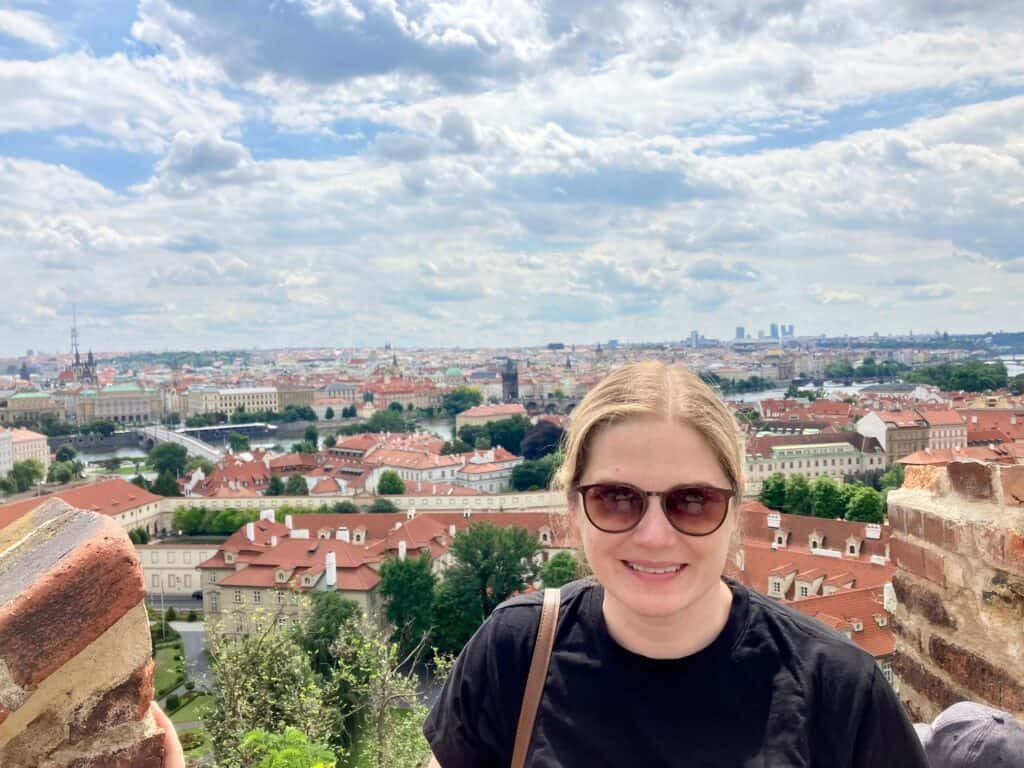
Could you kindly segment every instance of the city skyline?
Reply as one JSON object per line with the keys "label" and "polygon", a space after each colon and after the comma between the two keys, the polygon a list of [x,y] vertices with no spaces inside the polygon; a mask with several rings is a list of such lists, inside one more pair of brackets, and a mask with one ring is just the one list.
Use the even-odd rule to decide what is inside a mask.
{"label": "city skyline", "polygon": [[0,14],[0,268],[8,288],[0,323],[0,356],[19,356],[28,348],[63,352],[75,302],[84,350],[208,349],[366,346],[388,340],[397,347],[518,346],[687,338],[693,330],[720,340],[790,322],[800,335],[926,334],[936,328],[970,334],[1012,328],[1024,278],[1019,232],[1024,196],[1024,34],[1005,3],[940,5],[838,4],[511,3],[299,2],[248,8],[173,0],[48,6],[17,0]]}

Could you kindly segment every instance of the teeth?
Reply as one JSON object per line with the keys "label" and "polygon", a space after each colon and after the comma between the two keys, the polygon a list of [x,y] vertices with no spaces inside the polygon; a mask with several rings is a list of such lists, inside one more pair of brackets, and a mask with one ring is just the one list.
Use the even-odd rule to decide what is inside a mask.
{"label": "teeth", "polygon": [[628,563],[629,567],[636,571],[654,574],[661,574],[675,572],[679,570],[681,566],[677,566],[662,568],[649,568],[632,563]]}

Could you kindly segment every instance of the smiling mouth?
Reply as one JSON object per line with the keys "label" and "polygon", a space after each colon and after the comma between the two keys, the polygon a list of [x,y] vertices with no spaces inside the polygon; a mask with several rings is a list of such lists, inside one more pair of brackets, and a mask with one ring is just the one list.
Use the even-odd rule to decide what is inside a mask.
{"label": "smiling mouth", "polygon": [[639,573],[652,574],[659,575],[675,573],[681,571],[685,566],[685,564],[681,564],[656,567],[643,566],[629,561],[621,561],[632,570]]}

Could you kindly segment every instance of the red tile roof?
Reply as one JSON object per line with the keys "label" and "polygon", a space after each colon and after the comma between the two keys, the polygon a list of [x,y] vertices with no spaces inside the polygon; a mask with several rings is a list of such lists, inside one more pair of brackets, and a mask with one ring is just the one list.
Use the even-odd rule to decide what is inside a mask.
{"label": "red tile roof", "polygon": [[75,508],[90,510],[105,515],[112,516],[147,505],[161,502],[163,497],[151,493],[121,478],[115,478],[56,492],[44,497],[36,497],[7,504],[0,506],[0,527],[4,526],[51,498],[59,498]]}
{"label": "red tile roof", "polygon": [[[808,598],[789,603],[790,607],[819,620],[840,631],[849,633],[852,640],[864,650],[876,658],[893,654],[895,647],[895,639],[883,603],[882,587],[877,586],[838,592],[832,595]],[[859,622],[863,628],[859,631],[855,630],[853,622]],[[886,626],[880,626],[877,617],[882,620]]]}

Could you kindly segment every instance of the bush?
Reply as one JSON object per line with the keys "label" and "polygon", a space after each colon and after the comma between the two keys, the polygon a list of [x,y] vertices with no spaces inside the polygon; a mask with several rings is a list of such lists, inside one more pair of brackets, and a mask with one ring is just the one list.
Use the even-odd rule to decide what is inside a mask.
{"label": "bush", "polygon": [[177,620],[178,617],[175,608],[172,606],[168,607],[165,613],[165,621],[169,622]]}
{"label": "bush", "polygon": [[187,731],[179,733],[179,740],[183,749],[186,751],[198,748],[203,742],[202,731]]}
{"label": "bush", "polygon": [[187,615],[186,621],[191,622],[195,622],[199,619],[195,610],[190,610]]}
{"label": "bush", "polygon": [[176,694],[170,694],[166,700],[166,709],[168,712],[172,712],[176,710],[180,707],[180,697]]}
{"label": "bush", "polygon": [[195,682],[192,680],[188,680],[185,684],[185,686],[186,690],[192,692],[195,688]]}

